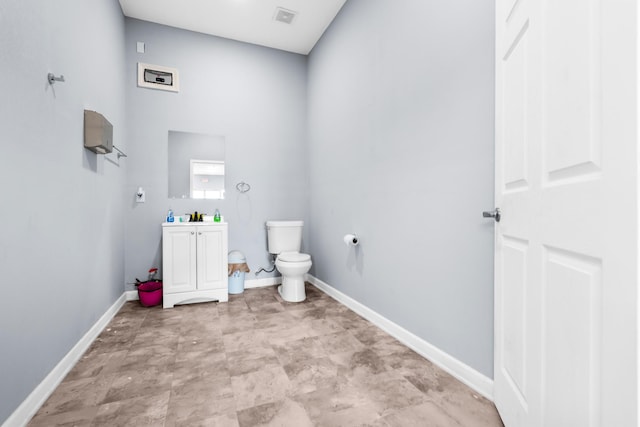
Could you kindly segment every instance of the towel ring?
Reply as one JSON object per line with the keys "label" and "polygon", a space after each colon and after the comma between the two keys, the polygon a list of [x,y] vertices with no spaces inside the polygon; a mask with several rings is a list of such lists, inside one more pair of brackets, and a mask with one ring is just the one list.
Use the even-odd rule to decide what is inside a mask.
{"label": "towel ring", "polygon": [[239,182],[236,186],[237,191],[241,193],[245,193],[249,191],[250,191],[251,187],[249,184],[243,181],[241,182]]}

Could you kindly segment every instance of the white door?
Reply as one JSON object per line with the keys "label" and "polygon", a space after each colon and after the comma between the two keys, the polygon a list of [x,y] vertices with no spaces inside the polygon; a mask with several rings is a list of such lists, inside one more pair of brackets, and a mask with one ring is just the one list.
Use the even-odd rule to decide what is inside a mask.
{"label": "white door", "polygon": [[637,41],[638,17],[636,0],[496,0],[496,205],[501,208],[502,220],[496,224],[495,267],[495,349],[494,400],[506,426],[583,427],[615,427],[638,426],[638,345],[637,239],[638,235],[637,138]]}

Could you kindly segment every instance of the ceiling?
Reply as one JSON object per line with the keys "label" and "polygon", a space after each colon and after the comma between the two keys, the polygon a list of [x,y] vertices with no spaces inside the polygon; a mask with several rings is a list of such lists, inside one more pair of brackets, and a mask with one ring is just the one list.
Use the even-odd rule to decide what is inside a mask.
{"label": "ceiling", "polygon": [[[340,10],[346,0],[172,0],[119,0],[125,16],[174,27],[306,55],[310,52]],[[276,20],[278,8],[284,9],[280,14],[281,19],[292,21],[287,23]]]}

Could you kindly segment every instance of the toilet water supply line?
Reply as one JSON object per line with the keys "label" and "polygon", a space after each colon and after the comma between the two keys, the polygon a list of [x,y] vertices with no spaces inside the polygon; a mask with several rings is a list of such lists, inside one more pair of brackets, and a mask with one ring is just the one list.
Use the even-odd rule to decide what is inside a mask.
{"label": "toilet water supply line", "polygon": [[272,259],[271,262],[272,266],[270,270],[266,270],[268,269],[262,267],[258,270],[255,273],[256,276],[260,273],[264,271],[265,272],[270,273],[274,271],[276,267],[275,264],[276,255],[272,254],[270,254]]}

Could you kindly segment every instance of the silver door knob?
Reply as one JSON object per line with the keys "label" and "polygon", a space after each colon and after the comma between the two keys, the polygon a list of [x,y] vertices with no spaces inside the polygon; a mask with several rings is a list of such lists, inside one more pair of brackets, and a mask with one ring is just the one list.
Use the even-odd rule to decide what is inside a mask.
{"label": "silver door knob", "polygon": [[496,210],[490,211],[484,211],[483,213],[483,217],[488,218],[493,218],[496,222],[500,222],[501,216],[500,209],[498,208],[494,209]]}

